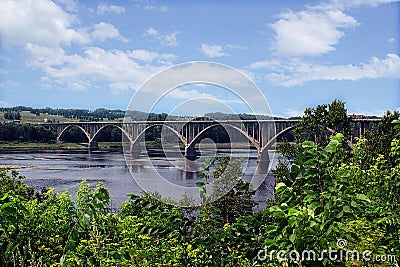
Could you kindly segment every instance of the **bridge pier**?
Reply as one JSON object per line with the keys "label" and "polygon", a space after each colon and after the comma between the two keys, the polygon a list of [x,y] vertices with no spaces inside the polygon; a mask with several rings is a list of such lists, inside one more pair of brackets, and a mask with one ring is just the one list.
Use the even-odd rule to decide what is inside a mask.
{"label": "bridge pier", "polygon": [[192,161],[194,161],[196,158],[196,151],[194,146],[192,145],[193,146],[189,146],[185,147],[185,152],[184,157],[189,160]]}
{"label": "bridge pier", "polygon": [[268,149],[264,149],[263,151],[258,151],[257,163],[258,162],[269,162],[269,158]]}
{"label": "bridge pier", "polygon": [[89,143],[88,147],[89,151],[92,151],[99,150],[98,142],[93,140],[91,141],[89,141]]}
{"label": "bridge pier", "polygon": [[134,142],[136,143],[131,143],[130,148],[130,153],[132,158],[134,159],[138,159],[140,156],[141,149],[140,144],[139,142]]}

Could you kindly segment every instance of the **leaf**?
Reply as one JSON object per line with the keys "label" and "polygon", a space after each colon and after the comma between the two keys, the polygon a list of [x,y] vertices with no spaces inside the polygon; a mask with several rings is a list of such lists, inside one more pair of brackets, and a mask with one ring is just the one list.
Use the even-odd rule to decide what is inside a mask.
{"label": "leaf", "polygon": [[292,173],[298,173],[300,170],[300,168],[296,165],[292,165],[291,170]]}
{"label": "leaf", "polygon": [[4,201],[7,197],[8,199],[9,193],[8,191],[6,194],[5,192],[5,194],[0,200],[0,201]]}
{"label": "leaf", "polygon": [[346,204],[343,208],[343,211],[347,213],[351,212],[350,211],[350,207],[347,205]]}
{"label": "leaf", "polygon": [[324,148],[324,152],[325,151],[328,153],[332,153],[336,152],[338,142],[335,140],[331,140],[329,144]]}
{"label": "leaf", "polygon": [[343,141],[342,140],[344,137],[345,136],[341,133],[337,133],[336,135],[332,137],[332,139],[338,141],[339,143]]}
{"label": "leaf", "polygon": [[297,219],[297,217],[293,216],[288,220],[288,222],[289,226],[293,227],[296,223]]}
{"label": "leaf", "polygon": [[304,203],[308,203],[310,202],[318,196],[318,193],[314,192],[311,192],[307,194],[303,201]]}
{"label": "leaf", "polygon": [[296,234],[292,234],[289,236],[289,240],[293,243],[295,243],[296,236],[294,235]]}
{"label": "leaf", "polygon": [[289,216],[298,216],[298,215],[300,212],[295,208],[291,208],[290,210],[289,208],[288,215]]}
{"label": "leaf", "polygon": [[201,187],[205,186],[205,183],[203,182],[196,182],[196,184],[195,182],[196,186]]}
{"label": "leaf", "polygon": [[356,199],[368,202],[372,202],[371,201],[365,194],[356,194]]}
{"label": "leaf", "polygon": [[277,206],[271,206],[268,210],[269,212],[273,212],[282,211],[281,207]]}
{"label": "leaf", "polygon": [[198,178],[202,178],[200,179],[206,178],[209,176],[203,172],[198,172],[197,174]]}
{"label": "leaf", "polygon": [[304,164],[307,165],[315,165],[316,164],[316,160],[312,158],[312,159],[307,160]]}
{"label": "leaf", "polygon": [[342,217],[344,213],[343,210],[337,214],[336,217],[337,218],[341,218]]}
{"label": "leaf", "polygon": [[315,148],[315,143],[311,141],[305,141],[302,143],[302,147],[305,148]]}
{"label": "leaf", "polygon": [[16,201],[10,201],[12,202],[7,202],[3,204],[0,206],[0,210],[2,210],[13,205],[13,203],[14,205]]}
{"label": "leaf", "polygon": [[116,261],[121,260],[121,256],[118,252],[114,252],[113,255],[114,260],[118,260]]}
{"label": "leaf", "polygon": [[269,234],[276,231],[278,228],[279,227],[274,225],[270,225],[266,227],[265,231],[268,235]]}
{"label": "leaf", "polygon": [[311,203],[308,207],[308,209],[312,210],[314,213],[315,211],[318,207],[321,207],[321,203],[319,202],[315,202]]}
{"label": "leaf", "polygon": [[287,186],[283,183],[281,182],[277,184],[275,188],[275,193],[276,195],[280,195],[281,193],[287,189]]}

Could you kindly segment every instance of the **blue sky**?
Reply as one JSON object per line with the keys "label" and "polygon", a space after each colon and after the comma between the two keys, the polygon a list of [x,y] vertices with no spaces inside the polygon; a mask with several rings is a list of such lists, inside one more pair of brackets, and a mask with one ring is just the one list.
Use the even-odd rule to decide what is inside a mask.
{"label": "blue sky", "polygon": [[[274,114],[286,117],[298,115],[307,107],[311,107],[337,99],[344,100],[350,113],[373,115],[380,115],[386,110],[400,109],[400,58],[399,54],[400,34],[400,2],[391,0],[261,1],[158,1],[142,0],[120,1],[26,0],[1,0],[0,7],[0,106],[24,105],[33,107],[78,108],[96,109],[100,107],[125,109],[141,84],[154,74],[173,65],[193,61],[211,61],[228,65],[241,71],[254,81],[265,97]],[[235,112],[249,112],[230,93],[220,87],[199,85],[178,87],[155,107],[155,112],[170,112],[181,103],[197,97],[212,97],[235,106]],[[209,112],[222,110],[211,106]],[[182,109],[180,113],[191,113],[189,109]]]}

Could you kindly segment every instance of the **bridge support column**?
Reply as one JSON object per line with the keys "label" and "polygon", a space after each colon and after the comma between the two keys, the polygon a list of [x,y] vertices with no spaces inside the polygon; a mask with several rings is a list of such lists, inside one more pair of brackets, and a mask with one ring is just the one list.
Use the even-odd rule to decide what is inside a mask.
{"label": "bridge support column", "polygon": [[131,143],[130,148],[130,153],[132,158],[135,159],[139,158],[140,156],[141,149],[140,144],[141,143],[137,142],[135,143]]}
{"label": "bridge support column", "polygon": [[256,170],[256,174],[265,174],[267,173],[270,161],[270,160],[267,148],[264,151],[260,152],[258,152],[257,166]]}
{"label": "bridge support column", "polygon": [[92,151],[99,150],[98,142],[93,140],[91,141],[89,141],[89,143],[88,147],[89,151]]}
{"label": "bridge support column", "polygon": [[189,147],[185,147],[185,153],[184,157],[189,160],[194,161],[196,158],[196,151],[194,146],[187,146]]}
{"label": "bridge support column", "polygon": [[257,162],[269,162],[269,158],[268,149],[263,149],[265,150],[260,152],[259,150],[258,155]]}
{"label": "bridge support column", "polygon": [[359,136],[360,138],[364,136],[365,130],[365,123],[364,122],[360,122],[360,131]]}

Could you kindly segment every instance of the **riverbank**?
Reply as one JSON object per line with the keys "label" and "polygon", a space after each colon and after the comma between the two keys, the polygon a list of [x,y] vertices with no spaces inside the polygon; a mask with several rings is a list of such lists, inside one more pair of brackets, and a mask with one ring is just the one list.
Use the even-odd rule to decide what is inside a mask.
{"label": "riverbank", "polygon": [[[27,143],[11,142],[5,143],[0,143],[0,152],[8,152],[23,151],[30,152],[35,151],[46,152],[69,151],[87,151],[88,147],[88,143],[35,143],[31,142]],[[101,142],[97,145],[99,145],[99,151],[122,151],[122,142]]]}

